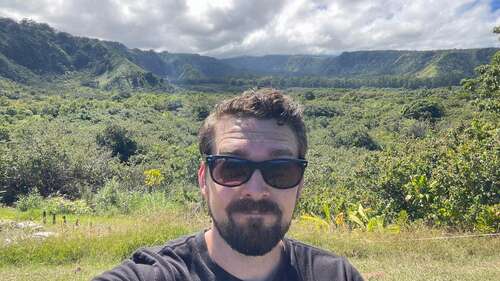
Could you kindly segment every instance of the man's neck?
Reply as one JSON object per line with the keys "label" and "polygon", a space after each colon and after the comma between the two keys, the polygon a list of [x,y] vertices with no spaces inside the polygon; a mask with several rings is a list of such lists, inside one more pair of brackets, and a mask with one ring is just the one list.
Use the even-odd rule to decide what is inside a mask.
{"label": "man's neck", "polygon": [[209,255],[212,260],[227,272],[240,279],[245,280],[259,281],[270,280],[275,274],[280,264],[284,248],[282,240],[268,253],[262,256],[247,256],[240,253],[231,248],[214,227],[213,227],[205,233],[205,239]]}

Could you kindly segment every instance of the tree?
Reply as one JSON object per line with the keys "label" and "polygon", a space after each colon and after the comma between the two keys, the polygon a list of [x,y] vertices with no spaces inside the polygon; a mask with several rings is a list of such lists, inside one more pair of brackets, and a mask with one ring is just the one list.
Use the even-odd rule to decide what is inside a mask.
{"label": "tree", "polygon": [[[497,51],[493,56],[490,65],[482,65],[476,68],[475,70],[478,75],[477,77],[469,79],[464,79],[462,82],[464,89],[472,93],[475,98],[480,110],[484,110],[496,113],[500,113],[500,51]],[[493,32],[500,35],[500,26],[495,27]]]}

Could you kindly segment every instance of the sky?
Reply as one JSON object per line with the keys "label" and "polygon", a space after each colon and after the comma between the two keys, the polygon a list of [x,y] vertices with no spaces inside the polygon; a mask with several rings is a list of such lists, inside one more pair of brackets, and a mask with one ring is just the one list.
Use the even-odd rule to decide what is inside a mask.
{"label": "sky", "polygon": [[460,49],[467,48],[500,47],[500,40],[492,32],[494,26],[500,26],[500,0],[285,0],[115,0],[0,0],[0,16],[18,20],[25,18],[48,24],[57,30],[67,32],[74,35],[121,42],[130,48],[150,49],[175,53],[195,53],[222,58],[246,55],[289,54],[307,54],[330,55],[345,51],[394,49],[403,50]]}

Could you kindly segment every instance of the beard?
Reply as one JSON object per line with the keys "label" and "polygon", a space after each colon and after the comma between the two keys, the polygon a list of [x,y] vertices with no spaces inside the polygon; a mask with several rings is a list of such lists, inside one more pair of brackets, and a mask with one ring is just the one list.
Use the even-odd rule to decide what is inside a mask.
{"label": "beard", "polygon": [[[214,217],[210,207],[210,203],[208,204],[210,216],[211,216],[215,227],[221,236],[231,248],[244,255],[251,256],[261,256],[271,251],[281,240],[290,227],[290,221],[283,224],[282,219],[282,212],[276,203],[266,199],[265,200],[255,201],[248,198],[243,199],[231,202],[226,208],[227,220],[219,221]],[[277,217],[275,221],[271,226],[266,226],[263,217],[251,217],[246,219],[244,223],[237,223],[234,219],[234,213],[248,214],[255,211],[266,215],[271,214]]]}

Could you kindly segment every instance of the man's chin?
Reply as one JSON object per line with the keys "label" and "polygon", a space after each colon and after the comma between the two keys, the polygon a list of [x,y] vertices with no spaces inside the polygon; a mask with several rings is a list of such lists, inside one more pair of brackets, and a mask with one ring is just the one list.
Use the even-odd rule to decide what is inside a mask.
{"label": "man's chin", "polygon": [[[239,218],[244,218],[242,223],[235,221],[232,215],[228,221],[221,223],[214,220],[215,227],[226,243],[234,250],[246,256],[261,256],[270,252],[281,240],[288,229],[288,225],[281,225],[281,220],[274,218],[275,223],[267,225],[262,217],[255,218],[244,216],[236,216]],[[272,215],[268,217],[273,217]]]}

